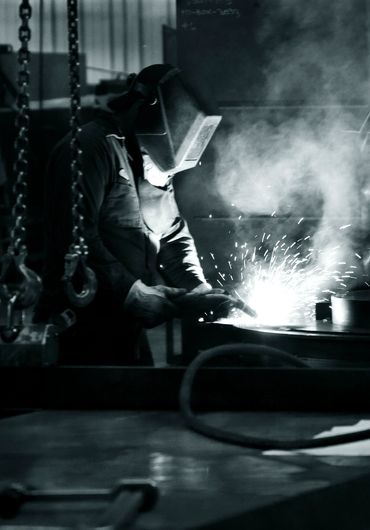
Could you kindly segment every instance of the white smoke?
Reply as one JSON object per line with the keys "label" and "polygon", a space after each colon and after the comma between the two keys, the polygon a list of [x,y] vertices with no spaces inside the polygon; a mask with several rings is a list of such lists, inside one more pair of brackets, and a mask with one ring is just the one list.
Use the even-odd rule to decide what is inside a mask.
{"label": "white smoke", "polygon": [[338,0],[329,4],[326,0],[312,0],[308,2],[301,0],[270,0],[268,12],[261,20],[261,24],[257,31],[258,45],[263,48],[266,54],[263,67],[266,77],[266,98],[273,101],[308,102],[322,104],[363,101],[367,99],[368,85],[368,34],[366,6],[363,0],[354,1]]}
{"label": "white smoke", "polygon": [[[245,216],[280,216],[289,215],[293,218],[311,218],[316,230],[312,242],[319,264],[324,267],[328,249],[332,247],[331,257],[350,266],[358,263],[368,253],[369,213],[367,157],[361,149],[363,139],[358,132],[367,113],[365,105],[351,106],[353,102],[364,102],[365,80],[364,72],[360,71],[367,58],[353,55],[354,10],[349,2],[338,2],[330,6],[321,0],[310,2],[291,0],[280,0],[263,23],[258,34],[260,46],[276,43],[269,52],[269,61],[265,68],[266,85],[263,90],[266,101],[275,102],[275,106],[253,108],[236,111],[229,110],[224,117],[228,130],[217,138],[218,156],[216,167],[216,183],[226,205],[235,207]],[[285,22],[290,38],[277,40],[273,36],[276,26],[283,27]]]}

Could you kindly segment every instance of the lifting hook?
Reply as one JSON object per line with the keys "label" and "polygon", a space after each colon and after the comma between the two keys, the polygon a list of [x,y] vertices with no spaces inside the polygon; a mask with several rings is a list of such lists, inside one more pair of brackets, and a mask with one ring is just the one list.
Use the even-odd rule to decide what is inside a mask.
{"label": "lifting hook", "polygon": [[[6,311],[6,324],[0,327],[0,336],[4,343],[11,343],[15,341],[19,334],[22,328],[23,324],[23,311],[20,312],[20,318],[16,319],[15,304],[16,304],[18,295],[14,294],[7,302]],[[18,320],[18,322],[15,321]]]}
{"label": "lifting hook", "polygon": [[26,257],[26,252],[23,251],[18,254],[8,250],[3,259],[2,263],[2,267],[0,275],[0,300],[6,303],[17,293],[17,297],[15,304],[15,309],[25,309],[35,304],[41,292],[41,280],[37,274],[26,266],[24,262]]}
{"label": "lifting hook", "polygon": [[35,304],[40,294],[41,288],[41,281],[38,275],[24,264],[26,254],[25,250],[18,255],[9,250],[3,259],[0,277],[0,302],[6,306],[6,324],[0,327],[0,336],[4,342],[10,343],[15,341],[19,334],[23,326],[23,310]]}
{"label": "lifting hook", "polygon": [[[70,302],[76,307],[84,307],[91,303],[95,296],[97,289],[97,282],[95,273],[86,263],[86,256],[78,251],[70,251],[65,256],[65,264],[63,280],[65,288],[65,292]],[[73,283],[74,277],[81,285],[81,287],[78,292]]]}

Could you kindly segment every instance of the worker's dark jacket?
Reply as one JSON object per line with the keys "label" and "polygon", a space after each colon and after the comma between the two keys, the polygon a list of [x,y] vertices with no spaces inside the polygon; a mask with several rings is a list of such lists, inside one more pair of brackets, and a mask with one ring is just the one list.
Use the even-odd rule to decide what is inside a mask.
{"label": "worker's dark jacket", "polygon": [[[138,279],[153,285],[161,282],[158,278],[159,273],[168,285],[191,289],[205,281],[192,238],[177,208],[172,183],[163,188],[155,187],[143,178],[143,166],[141,153],[135,136],[123,138],[114,116],[107,113],[101,113],[98,118],[83,126],[81,133],[83,172],[82,186],[84,195],[84,233],[89,250],[88,262],[96,274],[98,282],[98,295],[91,305],[77,312],[79,322],[66,333],[71,335],[82,332],[82,340],[102,345],[96,335],[105,336],[108,343],[110,337],[118,337],[131,348],[130,336],[135,343],[140,325],[122,310],[125,298],[133,283]],[[44,290],[36,315],[36,320],[43,320],[62,311],[70,305],[65,297],[61,280],[64,270],[64,256],[72,239],[71,203],[70,154],[69,135],[55,147],[47,172],[46,217],[46,260],[43,280]]]}

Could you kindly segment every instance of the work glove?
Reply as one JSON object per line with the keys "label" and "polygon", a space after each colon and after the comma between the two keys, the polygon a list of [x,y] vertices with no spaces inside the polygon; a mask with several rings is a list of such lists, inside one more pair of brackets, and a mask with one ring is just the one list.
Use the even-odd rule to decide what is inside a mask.
{"label": "work glove", "polygon": [[178,297],[186,293],[186,289],[180,288],[174,288],[161,285],[148,286],[138,279],[132,286],[128,294],[124,304],[124,308],[128,313],[141,322],[145,328],[151,328],[163,323],[168,320],[179,315],[179,309],[175,302]]}
{"label": "work glove", "polygon": [[256,312],[241,300],[231,295],[223,289],[217,288],[213,289],[207,284],[203,284],[190,292],[176,298],[175,302],[180,310],[180,315],[184,317],[197,318],[202,318],[208,321],[213,321],[222,318],[227,317],[233,309],[238,309],[253,317],[257,317]]}

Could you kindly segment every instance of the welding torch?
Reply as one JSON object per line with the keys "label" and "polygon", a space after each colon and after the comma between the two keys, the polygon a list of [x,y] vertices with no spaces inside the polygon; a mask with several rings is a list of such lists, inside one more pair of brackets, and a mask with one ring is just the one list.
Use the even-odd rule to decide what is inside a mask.
{"label": "welding torch", "polygon": [[214,320],[228,316],[231,310],[240,310],[251,317],[256,318],[258,313],[240,298],[234,296],[224,289],[215,288],[201,293],[195,292],[190,292],[176,298],[176,304],[180,311],[180,316],[187,317],[202,317],[208,320]]}

